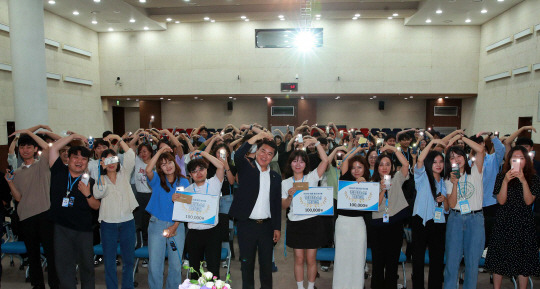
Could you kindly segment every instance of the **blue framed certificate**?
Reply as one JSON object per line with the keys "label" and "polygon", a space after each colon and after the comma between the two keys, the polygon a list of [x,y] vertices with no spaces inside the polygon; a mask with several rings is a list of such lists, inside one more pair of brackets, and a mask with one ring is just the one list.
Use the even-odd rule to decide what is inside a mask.
{"label": "blue framed certificate", "polygon": [[298,215],[310,215],[333,216],[334,212],[333,201],[333,187],[309,187],[309,190],[300,190],[295,192],[293,196],[292,204],[292,208],[293,214]]}
{"label": "blue framed certificate", "polygon": [[339,181],[338,193],[337,208],[347,210],[374,211],[378,211],[378,207],[380,184],[376,182],[363,182],[359,183],[354,181]]}
{"label": "blue framed certificate", "polygon": [[183,192],[181,193],[192,197],[190,203],[178,202],[174,202],[173,214],[172,219],[175,221],[187,222],[213,225],[217,225],[218,221],[219,205],[219,196],[205,194],[201,194],[189,192]]}

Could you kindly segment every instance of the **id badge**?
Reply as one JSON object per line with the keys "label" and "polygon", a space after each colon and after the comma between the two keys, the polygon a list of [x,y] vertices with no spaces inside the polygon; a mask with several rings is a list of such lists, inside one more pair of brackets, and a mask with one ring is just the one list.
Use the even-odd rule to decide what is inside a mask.
{"label": "id badge", "polygon": [[436,207],[435,210],[434,217],[434,221],[437,223],[444,223],[444,215],[443,208],[439,207]]}
{"label": "id badge", "polygon": [[69,198],[65,197],[64,199],[63,197],[62,206],[63,207],[68,207],[69,205]]}
{"label": "id badge", "polygon": [[389,223],[389,215],[387,214],[383,214],[383,223]]}
{"label": "id badge", "polygon": [[71,207],[73,207],[75,199],[76,198],[72,196],[72,197],[69,198],[69,202],[68,206]]}
{"label": "id badge", "polygon": [[463,214],[467,214],[471,212],[470,206],[468,200],[461,200],[463,201],[459,201],[459,205],[462,216]]}

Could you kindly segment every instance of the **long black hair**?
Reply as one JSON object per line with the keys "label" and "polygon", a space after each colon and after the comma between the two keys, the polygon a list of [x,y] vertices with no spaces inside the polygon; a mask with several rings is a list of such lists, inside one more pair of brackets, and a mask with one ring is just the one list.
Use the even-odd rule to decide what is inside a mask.
{"label": "long black hair", "polygon": [[469,165],[467,156],[465,152],[461,147],[457,146],[452,146],[447,150],[446,154],[445,163],[445,171],[449,173],[445,175],[445,179],[449,179],[450,177],[450,173],[452,170],[452,164],[450,160],[452,155],[453,154],[462,156],[464,159],[465,164],[464,165],[464,169],[466,174],[471,174],[471,168]]}
{"label": "long black hair", "polygon": [[[443,159],[443,163],[445,159],[441,152],[435,151],[430,151],[424,160],[424,166],[431,190],[434,201],[437,197],[437,191],[435,179],[433,175],[433,169],[432,169],[435,158],[439,156]],[[443,165],[443,169],[440,175],[440,176],[443,180],[445,175],[445,170]]]}
{"label": "long black hair", "polygon": [[381,177],[378,171],[378,170],[380,163],[383,158],[388,158],[391,164],[391,168],[390,175],[393,177],[396,171],[395,165],[393,161],[392,160],[392,156],[386,152],[384,152],[380,154],[377,159],[374,167],[374,171],[371,179],[375,182],[379,182],[381,181]]}

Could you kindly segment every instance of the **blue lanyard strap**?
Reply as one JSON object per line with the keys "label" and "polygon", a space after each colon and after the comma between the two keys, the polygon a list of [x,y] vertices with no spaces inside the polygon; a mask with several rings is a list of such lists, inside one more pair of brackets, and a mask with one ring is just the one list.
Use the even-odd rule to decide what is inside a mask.
{"label": "blue lanyard strap", "polygon": [[75,181],[72,182],[72,178],[70,173],[68,173],[68,184],[67,191],[70,192],[71,192],[74,184],[78,181],[81,176],[81,175],[76,178]]}
{"label": "blue lanyard strap", "polygon": [[467,174],[465,174],[464,188],[464,192],[462,194],[461,190],[461,186],[459,180],[458,181],[459,198],[464,199],[466,199],[467,187]]}

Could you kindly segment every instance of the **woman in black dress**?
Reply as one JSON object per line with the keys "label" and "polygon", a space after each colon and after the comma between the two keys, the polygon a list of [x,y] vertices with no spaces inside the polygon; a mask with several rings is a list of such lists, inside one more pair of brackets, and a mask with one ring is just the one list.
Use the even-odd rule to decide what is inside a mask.
{"label": "woman in black dress", "polygon": [[500,206],[496,216],[496,221],[489,244],[486,259],[485,268],[494,273],[493,282],[495,289],[501,288],[502,276],[519,276],[519,286],[523,289],[527,287],[528,276],[540,274],[540,261],[538,255],[538,245],[535,238],[535,230],[532,209],[532,205],[536,197],[540,192],[540,178],[535,173],[532,162],[526,149],[521,146],[514,146],[507,155],[503,170],[497,177],[494,193]]}

